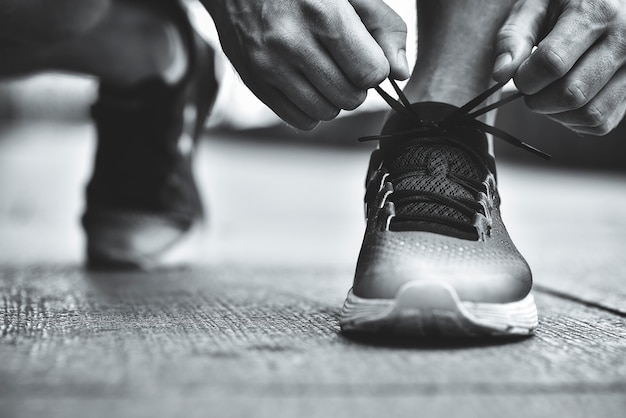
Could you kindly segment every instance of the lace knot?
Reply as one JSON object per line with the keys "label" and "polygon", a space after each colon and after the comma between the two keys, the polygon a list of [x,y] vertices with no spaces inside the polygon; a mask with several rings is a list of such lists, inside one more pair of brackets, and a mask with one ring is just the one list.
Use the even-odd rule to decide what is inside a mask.
{"label": "lace knot", "polygon": [[413,108],[407,98],[394,80],[390,78],[389,80],[399,99],[395,99],[379,86],[375,88],[378,93],[389,105],[393,110],[407,118],[414,120],[416,125],[421,129],[394,134],[380,135],[359,138],[360,141],[381,140],[402,136],[419,131],[431,133],[435,132],[445,133],[447,129],[462,127],[471,127],[492,135],[512,145],[525,150],[546,160],[552,159],[550,155],[504,131],[480,121],[476,118],[523,96],[519,91],[481,109],[473,110],[488,98],[504,87],[505,83],[499,83],[491,87],[461,107],[457,109],[441,121],[423,120]]}

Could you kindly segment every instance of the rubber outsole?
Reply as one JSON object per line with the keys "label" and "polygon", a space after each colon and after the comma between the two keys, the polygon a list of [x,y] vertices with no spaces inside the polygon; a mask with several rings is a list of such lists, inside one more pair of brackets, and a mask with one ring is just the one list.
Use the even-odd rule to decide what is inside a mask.
{"label": "rubber outsole", "polygon": [[505,303],[478,303],[461,301],[456,291],[449,284],[417,281],[408,283],[401,288],[394,299],[369,299],[357,297],[351,289],[341,311],[340,322],[342,331],[348,333],[375,333],[399,335],[464,337],[469,336],[527,336],[533,334],[538,325],[537,309],[532,294],[517,302]]}

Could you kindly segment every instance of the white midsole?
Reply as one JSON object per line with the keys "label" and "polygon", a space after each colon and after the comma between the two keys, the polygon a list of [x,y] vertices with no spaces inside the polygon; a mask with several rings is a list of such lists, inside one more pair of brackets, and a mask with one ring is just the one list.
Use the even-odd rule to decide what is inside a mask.
{"label": "white midsole", "polygon": [[[530,334],[538,326],[538,317],[533,295],[529,293],[523,300],[507,303],[487,303],[465,302],[461,301],[457,293],[451,286],[444,283],[417,281],[406,284],[402,287],[394,299],[369,299],[356,296],[351,289],[342,309],[340,321],[343,328],[358,329],[360,325],[388,319],[402,311],[449,312],[461,317],[474,325],[500,332],[514,334]],[[409,290],[413,292],[422,292],[423,297],[413,305],[404,300],[400,303],[401,296]],[[429,292],[436,295],[432,300],[428,300]],[[446,294],[446,298],[440,298],[442,292]],[[440,305],[437,299],[441,300]]]}

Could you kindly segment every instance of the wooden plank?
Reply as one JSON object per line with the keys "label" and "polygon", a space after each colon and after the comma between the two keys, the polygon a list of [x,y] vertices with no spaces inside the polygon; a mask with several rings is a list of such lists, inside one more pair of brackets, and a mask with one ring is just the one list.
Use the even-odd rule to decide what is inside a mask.
{"label": "wooden plank", "polygon": [[537,283],[545,289],[626,314],[626,288],[623,284],[626,274],[626,175],[617,173],[598,173],[567,170],[530,169],[521,166],[505,165],[500,173],[504,218],[514,240],[531,265]]}
{"label": "wooden plank", "polygon": [[210,399],[263,398],[285,399],[379,397],[388,398],[392,408],[397,397],[418,400],[432,396],[450,401],[457,399],[518,399],[522,402],[576,405],[577,395],[607,396],[607,416],[623,402],[626,389],[626,323],[619,316],[546,295],[537,295],[542,324],[536,337],[519,342],[503,344],[439,344],[374,341],[363,342],[346,339],[338,331],[337,316],[350,275],[348,270],[246,267],[229,266],[148,274],[87,274],[76,267],[39,266],[3,268],[0,293],[2,318],[0,398],[29,400],[62,398],[103,400],[120,397],[142,402],[167,396],[175,403],[206,396]]}
{"label": "wooden plank", "polygon": [[208,416],[218,418],[242,418],[246,417],[265,418],[289,418],[300,417],[341,418],[351,416],[378,418],[382,416],[407,417],[425,416],[430,417],[463,418],[505,417],[514,418],[566,416],[570,418],[585,418],[599,416],[603,418],[622,418],[626,403],[622,394],[551,394],[530,399],[525,395],[497,395],[461,396],[416,394],[395,396],[379,396],[321,397],[317,396],[282,398],[258,396],[238,396],[218,397],[207,393],[195,396],[167,396],[156,398],[110,398],[80,399],[68,397],[30,399],[26,401],[8,401],[0,399],[0,410],[5,418],[29,418],[39,416],[53,418],[65,418],[77,416],[88,418],[131,417],[135,418],[174,417],[183,415],[190,418],[204,418]]}

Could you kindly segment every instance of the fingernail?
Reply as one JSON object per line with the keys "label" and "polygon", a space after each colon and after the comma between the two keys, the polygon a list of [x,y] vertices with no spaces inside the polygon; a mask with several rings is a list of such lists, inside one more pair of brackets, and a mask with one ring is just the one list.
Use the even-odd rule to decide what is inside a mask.
{"label": "fingernail", "polygon": [[409,77],[410,76],[410,72],[407,59],[405,50],[402,49],[398,51],[397,58],[397,63],[401,72],[400,77],[401,75],[401,79],[405,79]]}
{"label": "fingernail", "polygon": [[502,54],[497,57],[494,66],[494,72],[498,72],[500,70],[504,67],[510,64],[513,60],[512,55],[507,52]]}

